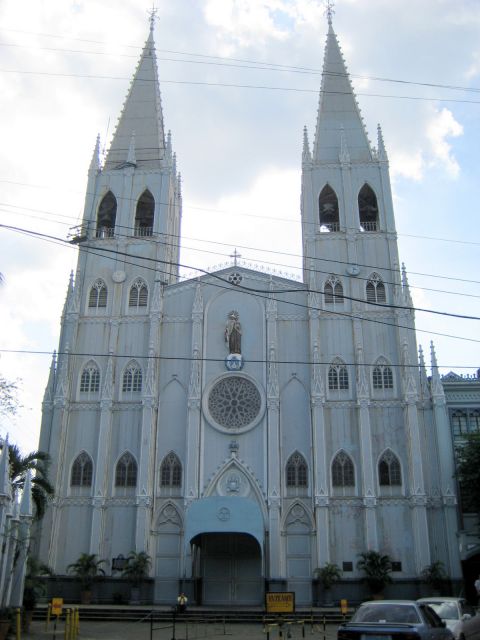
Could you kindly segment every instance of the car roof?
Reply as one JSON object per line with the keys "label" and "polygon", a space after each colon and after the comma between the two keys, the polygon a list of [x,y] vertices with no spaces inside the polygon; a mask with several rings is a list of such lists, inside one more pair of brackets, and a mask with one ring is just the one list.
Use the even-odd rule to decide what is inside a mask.
{"label": "car roof", "polygon": [[394,600],[372,600],[363,602],[360,604],[371,604],[375,605],[390,604],[409,604],[407,605],[413,604],[413,605],[417,604],[417,600],[405,600],[398,599]]}
{"label": "car roof", "polygon": [[465,598],[457,597],[432,596],[428,597],[426,597],[418,599],[417,602],[428,602],[432,601],[437,602],[456,602],[465,601]]}

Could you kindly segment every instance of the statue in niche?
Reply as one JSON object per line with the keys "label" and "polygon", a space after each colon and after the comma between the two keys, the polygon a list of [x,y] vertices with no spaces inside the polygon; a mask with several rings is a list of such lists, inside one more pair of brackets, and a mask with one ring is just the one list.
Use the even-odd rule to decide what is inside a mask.
{"label": "statue in niche", "polygon": [[228,314],[228,318],[225,330],[225,341],[228,347],[230,354],[241,354],[241,334],[242,336],[241,324],[239,321],[239,313],[234,310]]}

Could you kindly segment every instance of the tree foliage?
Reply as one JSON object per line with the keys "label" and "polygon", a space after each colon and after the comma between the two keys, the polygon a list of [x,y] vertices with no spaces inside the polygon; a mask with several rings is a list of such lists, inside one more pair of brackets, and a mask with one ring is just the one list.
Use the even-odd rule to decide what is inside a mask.
{"label": "tree foliage", "polygon": [[82,590],[89,590],[98,575],[105,575],[105,570],[100,566],[105,563],[105,560],[98,560],[96,554],[81,553],[76,562],[69,565],[68,564],[67,571],[76,576],[80,582]]}
{"label": "tree foliage", "polygon": [[32,472],[32,498],[35,510],[35,518],[40,519],[43,517],[49,500],[54,494],[54,489],[48,478],[48,473],[50,458],[48,453],[41,451],[34,451],[23,457],[17,445],[9,444],[10,478],[12,485],[12,490],[14,494],[18,494],[23,490],[28,470]]}
{"label": "tree foliage", "polygon": [[392,563],[390,557],[374,550],[370,550],[360,554],[360,559],[357,563],[357,568],[366,574],[363,579],[368,585],[373,594],[381,593],[387,584],[392,582],[391,574],[392,570]]}
{"label": "tree foliage", "polygon": [[18,388],[19,380],[9,380],[0,374],[0,416],[11,416],[15,415],[20,405],[18,398]]}
{"label": "tree foliage", "polygon": [[480,434],[469,434],[457,447],[457,475],[460,486],[462,502],[462,508],[464,512],[480,514]]}

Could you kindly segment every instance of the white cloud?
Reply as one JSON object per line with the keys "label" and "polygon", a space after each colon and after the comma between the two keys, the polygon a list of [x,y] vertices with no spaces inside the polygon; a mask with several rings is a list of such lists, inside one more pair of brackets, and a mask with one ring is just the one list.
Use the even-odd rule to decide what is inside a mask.
{"label": "white cloud", "polygon": [[400,150],[397,150],[390,154],[390,161],[391,175],[392,179],[399,177],[407,178],[417,182],[422,180],[423,176],[424,163],[422,153],[419,149],[415,152],[411,153],[404,152]]}
{"label": "white cloud", "polygon": [[427,137],[430,143],[433,154],[433,163],[442,165],[449,175],[454,178],[459,175],[460,167],[454,155],[453,157],[451,144],[447,140],[447,138],[462,136],[463,132],[463,128],[461,124],[456,121],[451,111],[446,108],[443,108],[435,114],[427,126]]}

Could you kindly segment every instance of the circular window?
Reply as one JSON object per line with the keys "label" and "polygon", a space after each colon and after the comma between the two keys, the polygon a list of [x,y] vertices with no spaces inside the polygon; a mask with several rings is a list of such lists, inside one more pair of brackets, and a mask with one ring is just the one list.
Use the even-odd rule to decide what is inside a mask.
{"label": "circular window", "polygon": [[237,272],[233,272],[229,274],[228,279],[229,282],[234,285],[239,285],[242,281],[242,275]]}
{"label": "circular window", "polygon": [[258,418],[262,408],[262,397],[256,385],[247,378],[238,376],[229,376],[223,378],[214,384],[208,396],[207,410],[214,422],[225,429],[234,430],[242,429],[251,425]]}

